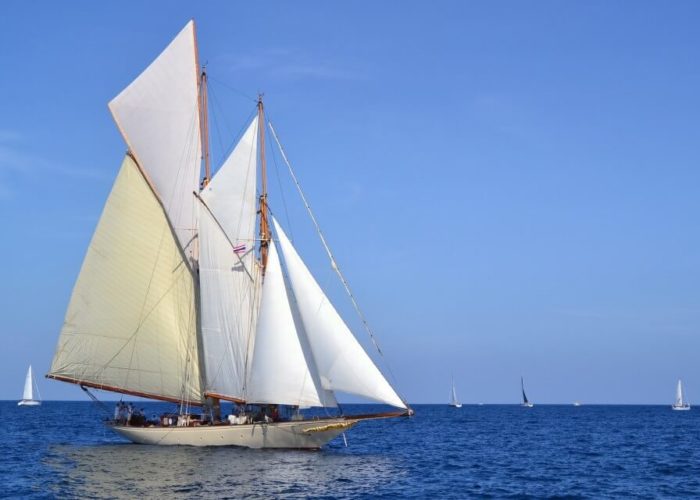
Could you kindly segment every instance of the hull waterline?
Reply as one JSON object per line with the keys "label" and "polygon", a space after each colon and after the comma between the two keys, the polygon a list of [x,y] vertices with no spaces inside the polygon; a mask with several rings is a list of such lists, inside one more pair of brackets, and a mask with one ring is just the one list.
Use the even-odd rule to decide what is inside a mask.
{"label": "hull waterline", "polygon": [[109,425],[115,432],[134,443],[156,445],[222,446],[232,446],[254,448],[318,449],[345,431],[357,424],[358,420],[340,418],[334,419],[229,425],[186,427],[134,427],[119,425]]}
{"label": "hull waterline", "polygon": [[41,405],[41,401],[35,400],[22,400],[17,403],[18,406],[39,406]]}

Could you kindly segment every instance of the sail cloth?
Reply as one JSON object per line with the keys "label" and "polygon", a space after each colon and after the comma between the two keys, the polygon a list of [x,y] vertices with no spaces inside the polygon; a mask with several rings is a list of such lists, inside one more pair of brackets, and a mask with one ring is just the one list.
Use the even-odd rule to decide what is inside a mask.
{"label": "sail cloth", "polygon": [[340,391],[360,396],[401,408],[406,406],[358,342],[306,267],[277,221],[273,218],[275,228],[298,310],[321,382],[322,388],[331,391]]}
{"label": "sail cloth", "polygon": [[27,401],[29,400],[33,400],[33,381],[32,368],[30,364],[26,377],[23,393],[23,400]]}
{"label": "sail cloth", "polygon": [[192,193],[198,190],[201,165],[201,151],[198,94],[198,71],[195,38],[194,22],[190,21],[158,57],[127,87],[109,103],[109,108],[130,150],[137,160],[157,194],[176,233],[180,244],[188,258],[195,258],[193,242],[196,235],[197,205]]}
{"label": "sail cloth", "polygon": [[324,406],[309,368],[300,337],[304,333],[298,331],[294,321],[275,243],[271,241],[262,293],[255,348],[249,384],[247,401],[253,403],[297,405],[301,407]]}
{"label": "sail cloth", "polygon": [[134,161],[128,155],[123,163],[91,241],[70,301],[49,375],[58,378],[113,390],[173,401],[201,401],[201,393],[196,340],[196,314],[194,278],[186,264],[161,206]]}
{"label": "sail cloth", "polygon": [[201,193],[201,198],[207,206],[200,209],[200,281],[202,301],[202,339],[206,371],[206,392],[237,399],[245,399],[244,389],[253,348],[259,291],[259,272],[255,259],[257,140],[257,116],[249,126],[240,141],[210,182]]}
{"label": "sail cloth", "polygon": [[243,400],[250,348],[253,338],[257,300],[256,285],[259,280],[258,266],[254,264],[252,251],[249,255],[236,253],[231,243],[210,212],[202,206],[200,220],[200,247],[199,276],[200,280],[202,344],[205,362],[206,377],[205,392],[214,395]]}

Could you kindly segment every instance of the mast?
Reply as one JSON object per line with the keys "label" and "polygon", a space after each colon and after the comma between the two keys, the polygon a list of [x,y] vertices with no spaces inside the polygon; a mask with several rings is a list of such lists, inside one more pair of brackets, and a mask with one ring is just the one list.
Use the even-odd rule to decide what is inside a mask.
{"label": "mast", "polygon": [[199,97],[198,101],[200,118],[200,133],[202,149],[202,156],[205,166],[205,174],[201,182],[201,189],[207,186],[211,179],[210,150],[208,124],[208,110],[207,79],[206,69],[204,66],[201,72],[199,86]]}
{"label": "mast", "polygon": [[258,114],[258,133],[261,175],[261,192],[259,200],[260,226],[259,230],[260,242],[260,261],[263,277],[267,265],[270,235],[267,201],[266,178],[265,143],[265,125],[264,110],[262,94],[259,94],[257,106]]}

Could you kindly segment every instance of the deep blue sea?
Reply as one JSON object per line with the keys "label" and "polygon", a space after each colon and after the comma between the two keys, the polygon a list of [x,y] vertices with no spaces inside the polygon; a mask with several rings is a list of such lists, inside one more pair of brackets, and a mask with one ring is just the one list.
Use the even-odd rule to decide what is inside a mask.
{"label": "deep blue sea", "polygon": [[[363,422],[347,433],[347,448],[341,437],[320,451],[282,451],[223,448],[160,447],[130,444],[110,432],[100,423],[105,414],[90,402],[46,402],[39,408],[16,407],[16,402],[0,402],[0,496],[31,498],[117,497],[170,498],[310,497],[315,498],[373,497],[508,498],[541,497],[619,498],[700,497],[700,408],[685,412],[672,412],[669,406],[536,406],[532,409],[506,405],[465,406],[457,410],[444,405],[417,405],[414,418]],[[174,407],[166,404],[140,404],[147,412],[160,413]],[[368,405],[346,406],[346,413],[362,413],[380,408]]]}

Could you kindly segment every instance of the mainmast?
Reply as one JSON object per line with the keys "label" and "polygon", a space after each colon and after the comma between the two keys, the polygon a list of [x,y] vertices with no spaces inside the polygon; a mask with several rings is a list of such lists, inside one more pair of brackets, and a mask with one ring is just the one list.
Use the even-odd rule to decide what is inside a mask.
{"label": "mainmast", "polygon": [[199,97],[200,131],[202,150],[202,155],[205,165],[205,175],[201,182],[201,188],[203,189],[210,182],[211,178],[210,155],[208,123],[208,115],[207,78],[206,69],[204,66],[200,75],[199,90]]}
{"label": "mainmast", "polygon": [[270,234],[267,201],[266,178],[265,143],[265,125],[264,110],[262,94],[259,94],[257,106],[258,112],[258,132],[261,174],[261,192],[259,200],[260,226],[259,230],[260,240],[260,260],[263,277],[267,265]]}

